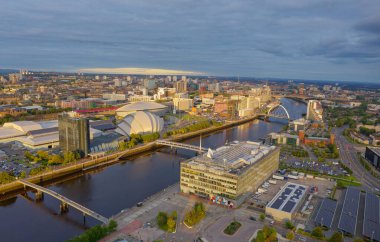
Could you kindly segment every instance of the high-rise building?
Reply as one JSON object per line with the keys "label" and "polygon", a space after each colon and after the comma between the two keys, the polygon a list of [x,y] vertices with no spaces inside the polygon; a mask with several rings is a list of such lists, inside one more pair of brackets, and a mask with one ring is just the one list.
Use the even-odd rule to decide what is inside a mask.
{"label": "high-rise building", "polygon": [[183,81],[187,81],[187,77],[185,75],[181,77],[182,82]]}
{"label": "high-rise building", "polygon": [[87,156],[90,145],[90,141],[89,122],[86,118],[77,117],[72,113],[61,113],[58,118],[59,140],[59,144],[62,151],[65,152],[75,151],[80,152],[82,156]]}
{"label": "high-rise building", "polygon": [[183,80],[176,82],[175,86],[177,94],[178,93],[183,93],[187,92],[187,80]]}
{"label": "high-rise building", "polygon": [[145,79],[144,82],[144,87],[148,89],[148,90],[152,90],[152,89],[156,88],[156,81],[153,79]]}

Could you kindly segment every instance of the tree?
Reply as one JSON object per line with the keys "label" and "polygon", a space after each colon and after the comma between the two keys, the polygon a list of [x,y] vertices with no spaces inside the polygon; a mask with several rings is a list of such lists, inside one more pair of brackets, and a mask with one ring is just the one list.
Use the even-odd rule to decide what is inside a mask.
{"label": "tree", "polygon": [[119,151],[123,151],[127,149],[128,147],[127,143],[124,141],[122,142],[120,142],[119,145]]}
{"label": "tree", "polygon": [[176,221],[171,217],[170,216],[167,220],[167,224],[168,230],[169,232],[173,232],[175,231]]}
{"label": "tree", "polygon": [[14,180],[15,178],[8,173],[6,172],[0,172],[0,184],[5,184],[10,182]]}
{"label": "tree", "polygon": [[260,215],[260,220],[264,221],[263,220],[265,219],[265,215],[266,214],[262,213]]}
{"label": "tree", "polygon": [[343,242],[343,238],[344,239],[342,235],[343,234],[339,232],[335,232],[328,240],[328,242]]}
{"label": "tree", "polygon": [[49,165],[53,165],[62,164],[63,160],[63,159],[60,155],[56,154],[57,155],[53,155],[49,157],[48,163]]}
{"label": "tree", "polygon": [[293,231],[288,231],[286,235],[286,238],[292,241],[294,240],[295,236]]}
{"label": "tree", "polygon": [[320,227],[315,227],[312,232],[311,235],[312,233],[312,237],[313,236],[320,239],[324,238],[324,234],[322,228]]}
{"label": "tree", "polygon": [[292,229],[291,230],[295,228],[295,227],[288,219],[285,223],[285,227],[288,229]]}

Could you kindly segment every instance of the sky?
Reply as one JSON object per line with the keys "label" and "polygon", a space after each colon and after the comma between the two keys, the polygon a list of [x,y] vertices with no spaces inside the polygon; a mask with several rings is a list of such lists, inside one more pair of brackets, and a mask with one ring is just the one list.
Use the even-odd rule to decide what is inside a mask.
{"label": "sky", "polygon": [[297,79],[374,82],[380,83],[380,1],[374,0],[246,0],[67,0],[63,1],[43,0],[0,0],[0,68],[27,68],[31,70],[72,71],[98,71],[111,72],[125,68],[125,72],[136,70],[149,72],[201,74],[219,76],[269,77]]}

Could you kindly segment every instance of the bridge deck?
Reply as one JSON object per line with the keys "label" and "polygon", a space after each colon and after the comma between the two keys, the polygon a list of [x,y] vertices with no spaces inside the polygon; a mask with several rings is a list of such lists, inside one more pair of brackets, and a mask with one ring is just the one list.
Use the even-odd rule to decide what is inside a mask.
{"label": "bridge deck", "polygon": [[108,224],[109,220],[109,219],[85,207],[71,200],[70,199],[59,194],[58,193],[46,188],[32,183],[24,180],[17,180],[18,182],[23,184],[24,185],[35,189],[54,197],[59,200],[82,212],[87,215],[92,217],[105,224]]}
{"label": "bridge deck", "polygon": [[201,148],[200,150],[200,147],[192,145],[176,142],[164,140],[158,140],[157,139],[156,144],[168,146],[179,148],[195,151],[207,152],[206,151],[208,150],[205,148]]}

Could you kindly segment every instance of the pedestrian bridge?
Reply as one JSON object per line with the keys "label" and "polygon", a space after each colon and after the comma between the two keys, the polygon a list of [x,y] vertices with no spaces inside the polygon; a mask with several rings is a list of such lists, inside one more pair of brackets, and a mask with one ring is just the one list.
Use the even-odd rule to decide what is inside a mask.
{"label": "pedestrian bridge", "polygon": [[178,148],[185,149],[202,153],[207,151],[207,149],[205,148],[199,147],[201,146],[196,146],[188,144],[176,142],[164,140],[157,140],[156,143],[157,145],[161,145],[173,147]]}
{"label": "pedestrian bridge", "polygon": [[109,219],[85,207],[63,196],[56,192],[46,188],[27,181],[25,180],[17,180],[18,182],[22,184],[26,187],[30,187],[36,190],[49,195],[72,207],[80,211],[85,215],[85,214],[92,217],[97,220],[103,223],[103,224],[107,224],[109,223]]}

